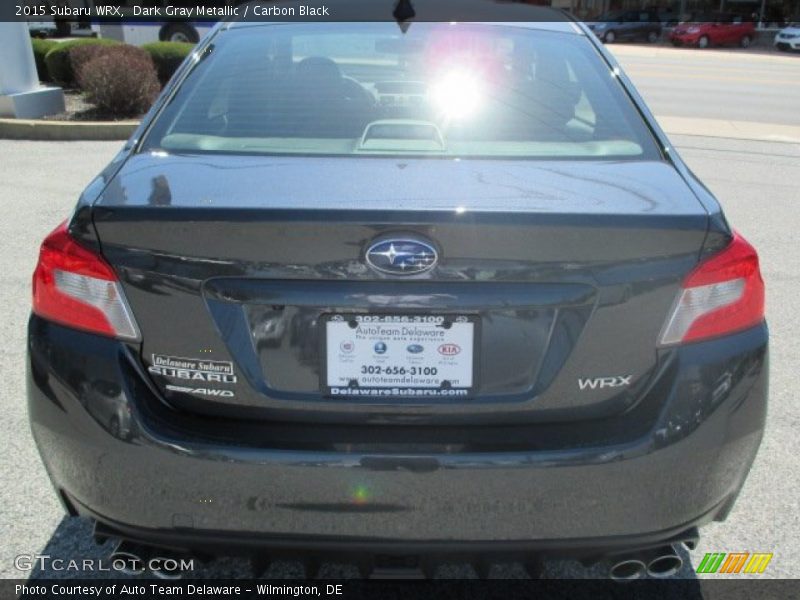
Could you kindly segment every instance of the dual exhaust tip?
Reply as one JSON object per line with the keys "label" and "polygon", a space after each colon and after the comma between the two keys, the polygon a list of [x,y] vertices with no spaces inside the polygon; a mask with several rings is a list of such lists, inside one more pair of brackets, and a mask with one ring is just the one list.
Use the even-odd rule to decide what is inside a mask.
{"label": "dual exhaust tip", "polygon": [[669,545],[644,551],[618,558],[612,563],[609,573],[610,579],[618,581],[631,581],[647,575],[654,578],[664,578],[672,576],[679,572],[683,565],[683,560],[677,553],[673,546]]}
{"label": "dual exhaust tip", "polygon": [[170,551],[157,549],[127,541],[120,541],[113,550],[110,556],[111,563],[118,572],[125,575],[136,576],[148,572],[154,577],[166,580],[177,580],[182,578],[182,572],[178,567],[181,563],[181,556]]}
{"label": "dual exhaust tip", "polygon": [[[149,572],[152,576],[167,580],[176,580],[182,577],[181,569],[169,567],[180,563],[180,555],[165,550],[161,550],[127,541],[120,541],[110,555],[110,560],[118,572],[127,575],[134,576]],[[683,566],[683,561],[672,545],[668,545],[618,557],[613,561],[609,571],[609,577],[616,581],[629,581],[641,578],[646,575],[655,578],[665,578],[677,574]]]}

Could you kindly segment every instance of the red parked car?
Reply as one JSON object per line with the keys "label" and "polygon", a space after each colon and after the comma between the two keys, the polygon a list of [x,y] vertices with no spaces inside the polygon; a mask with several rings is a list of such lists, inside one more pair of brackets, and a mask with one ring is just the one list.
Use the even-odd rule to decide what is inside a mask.
{"label": "red parked car", "polygon": [[669,37],[674,46],[686,45],[695,46],[699,48],[706,48],[712,45],[722,45],[737,44],[744,48],[749,47],[755,37],[755,24],[751,21],[746,21],[739,15],[718,14],[707,18],[698,18],[696,22],[681,23],[673,29]]}

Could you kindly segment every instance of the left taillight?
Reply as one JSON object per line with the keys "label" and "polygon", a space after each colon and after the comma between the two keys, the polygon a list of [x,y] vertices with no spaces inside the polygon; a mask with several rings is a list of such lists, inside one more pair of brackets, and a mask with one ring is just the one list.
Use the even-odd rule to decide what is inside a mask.
{"label": "left taillight", "polygon": [[71,327],[90,332],[126,340],[139,341],[140,333],[115,272],[100,255],[81,245],[69,235],[66,221],[47,236],[41,245],[38,263],[33,276],[33,312],[40,317]]}

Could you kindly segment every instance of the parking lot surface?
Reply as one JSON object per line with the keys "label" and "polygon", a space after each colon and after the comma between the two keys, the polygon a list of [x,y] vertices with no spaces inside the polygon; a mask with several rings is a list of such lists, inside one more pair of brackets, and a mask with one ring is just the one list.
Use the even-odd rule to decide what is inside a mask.
{"label": "parking lot surface", "polygon": [[[794,366],[800,362],[800,326],[793,310],[800,293],[800,254],[797,250],[797,192],[800,179],[800,144],[743,141],[690,136],[673,137],[682,155],[724,204],[729,219],[760,251],[768,292],[768,317],[772,335],[771,358],[771,402],[766,438],[743,493],[729,521],[705,528],[699,548],[683,557],[695,565],[705,552],[763,551],[776,554],[765,575],[790,577],[800,556],[800,513],[796,491],[796,472],[800,466],[795,442],[800,408],[794,397]],[[93,545],[90,524],[81,520],[65,520],[37,455],[28,428],[24,397],[24,354],[25,324],[30,304],[30,276],[36,261],[37,245],[50,229],[67,215],[82,188],[118,149],[117,143],[56,143],[0,141],[0,154],[4,163],[0,198],[6,217],[0,223],[0,235],[4,250],[0,256],[0,303],[4,308],[0,321],[0,336],[5,346],[0,356],[0,368],[4,381],[0,389],[0,434],[6,450],[0,456],[0,529],[4,543],[0,552],[0,576],[20,576],[13,565],[16,554],[42,552],[64,558],[103,557],[110,549]],[[602,567],[586,569],[573,562],[548,562],[548,576],[602,576]],[[226,559],[209,565],[201,575],[237,576],[249,574],[247,562]],[[274,565],[268,576],[302,576],[300,564],[282,563]],[[493,575],[524,576],[521,565],[496,565]],[[322,575],[355,575],[355,569],[326,564]],[[475,576],[470,567],[455,565],[441,576]],[[682,574],[692,574],[688,566]]]}
{"label": "parking lot surface", "polygon": [[800,125],[800,112],[792,100],[800,91],[800,55],[754,53],[735,48],[718,48],[707,50],[626,44],[613,44],[608,47],[644,96],[654,114],[681,117],[721,119]]}

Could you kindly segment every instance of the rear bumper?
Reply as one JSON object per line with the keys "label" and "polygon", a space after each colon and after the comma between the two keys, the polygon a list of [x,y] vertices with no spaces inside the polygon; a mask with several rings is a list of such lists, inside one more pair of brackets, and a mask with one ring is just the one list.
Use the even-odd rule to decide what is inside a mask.
{"label": "rear bumper", "polygon": [[[680,538],[694,526],[725,517],[743,483],[760,442],[765,422],[767,382],[767,330],[761,326],[722,340],[687,346],[675,351],[676,375],[653,428],[635,439],[561,450],[451,453],[408,453],[272,449],[262,446],[211,443],[181,435],[148,419],[142,407],[154,394],[138,370],[130,348],[116,342],[54,325],[33,317],[29,334],[28,395],[32,431],[53,484],[69,505],[132,538],[155,544],[197,550],[214,548],[228,552],[254,547],[373,549],[389,548],[502,548],[582,555],[649,545]],[[128,423],[112,426],[77,392],[95,377],[117,382]]]}

